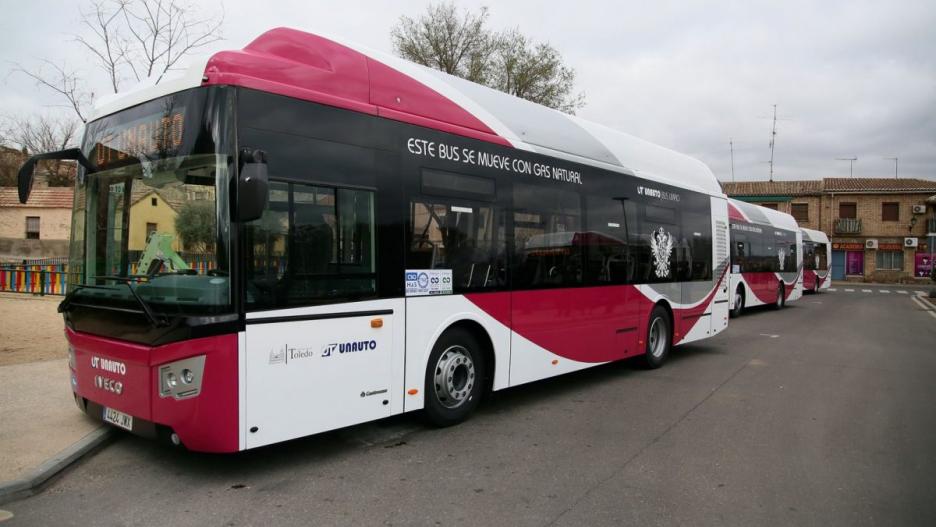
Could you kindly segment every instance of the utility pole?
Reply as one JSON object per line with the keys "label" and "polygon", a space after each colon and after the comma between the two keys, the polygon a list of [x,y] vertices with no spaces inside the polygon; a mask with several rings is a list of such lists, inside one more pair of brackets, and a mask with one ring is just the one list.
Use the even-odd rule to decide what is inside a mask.
{"label": "utility pole", "polygon": [[773,106],[773,122],[770,142],[769,146],[771,151],[769,165],[769,181],[773,182],[774,154],[775,141],[776,133],[777,111],[777,106],[775,103]]}
{"label": "utility pole", "polygon": [[853,163],[859,158],[855,157],[852,157],[848,158],[835,158],[835,160],[848,161],[850,162],[850,178],[853,178]]}
{"label": "utility pole", "polygon": [[733,147],[733,141],[731,137],[729,139],[730,152],[731,162],[731,178],[732,182],[735,182],[734,169]]}
{"label": "utility pole", "polygon": [[898,179],[898,157],[887,157],[883,159],[890,160],[896,161],[895,162],[895,179]]}

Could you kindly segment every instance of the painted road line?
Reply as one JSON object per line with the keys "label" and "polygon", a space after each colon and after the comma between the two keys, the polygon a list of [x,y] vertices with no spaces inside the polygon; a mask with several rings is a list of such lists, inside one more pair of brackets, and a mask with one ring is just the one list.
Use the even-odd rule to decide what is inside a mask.
{"label": "painted road line", "polygon": [[837,291],[837,288],[828,288],[827,291],[833,292]]}
{"label": "painted road line", "polygon": [[897,290],[896,293],[899,294],[907,294],[907,291],[905,290]]}
{"label": "painted road line", "polygon": [[879,290],[880,294],[881,293],[889,294],[891,292],[888,290]]}
{"label": "painted road line", "polygon": [[847,288],[846,287],[845,292],[853,292],[856,290]]}
{"label": "painted road line", "polygon": [[930,305],[920,296],[915,296],[911,299],[933,318],[936,319],[936,309],[935,311],[930,303]]}
{"label": "painted road line", "polygon": [[873,291],[869,289],[862,289],[862,292],[865,293],[872,293]]}

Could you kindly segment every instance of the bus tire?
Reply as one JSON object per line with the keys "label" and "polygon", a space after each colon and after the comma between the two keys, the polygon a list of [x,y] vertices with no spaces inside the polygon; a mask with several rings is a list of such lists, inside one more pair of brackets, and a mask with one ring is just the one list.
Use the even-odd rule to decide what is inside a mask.
{"label": "bus tire", "polygon": [[785,305],[785,285],[781,282],[778,287],[776,301],[773,307],[778,310],[783,308]]}
{"label": "bus tire", "polygon": [[816,277],[813,288],[813,294],[817,294],[817,296],[820,292],[820,284],[819,279],[820,278]]}
{"label": "bus tire", "polygon": [[740,317],[743,311],[744,307],[745,298],[744,291],[743,287],[739,285],[736,290],[734,300],[734,305],[733,309],[729,312],[730,318],[736,318]]}
{"label": "bus tire", "polygon": [[472,333],[463,328],[455,327],[447,330],[439,337],[430,354],[425,379],[425,415],[431,424],[441,427],[455,425],[465,420],[477,407],[480,401],[484,387],[485,371],[484,355],[478,342]]}
{"label": "bus tire", "polygon": [[672,345],[672,322],[666,310],[661,306],[657,304],[651,312],[648,322],[645,353],[641,357],[641,365],[648,369],[655,369],[660,367],[667,361]]}

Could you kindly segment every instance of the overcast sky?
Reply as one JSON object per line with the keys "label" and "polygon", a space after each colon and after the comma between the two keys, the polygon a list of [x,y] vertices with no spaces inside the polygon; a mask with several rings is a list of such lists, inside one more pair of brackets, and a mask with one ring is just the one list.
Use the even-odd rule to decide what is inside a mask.
{"label": "overcast sky", "polygon": [[[512,27],[555,46],[577,73],[577,89],[585,93],[587,104],[578,115],[694,156],[708,164],[721,180],[731,180],[729,138],[734,140],[735,180],[767,180],[772,104],[778,105],[775,180],[848,177],[849,163],[834,158],[857,157],[853,171],[856,177],[894,177],[894,162],[882,158],[898,156],[900,177],[936,178],[936,2],[785,1],[781,2],[654,2],[578,1],[544,7],[544,1],[460,1],[458,5],[472,10],[486,4],[490,9],[490,26],[496,29]],[[55,112],[60,101],[11,69],[13,63],[32,66],[44,58],[81,68],[103,94],[106,85],[86,54],[71,38],[79,28],[78,1],[33,0],[8,4],[0,24],[0,115],[16,115],[34,111]],[[238,48],[265,30],[278,26],[325,31],[390,52],[389,30],[402,14],[413,16],[423,12],[428,1],[270,1],[225,0],[225,40],[215,48]],[[207,11],[215,2],[199,2]]]}

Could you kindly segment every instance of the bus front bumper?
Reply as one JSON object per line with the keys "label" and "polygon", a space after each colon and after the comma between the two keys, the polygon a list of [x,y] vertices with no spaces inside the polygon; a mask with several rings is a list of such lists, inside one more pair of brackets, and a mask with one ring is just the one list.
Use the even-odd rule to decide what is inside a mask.
{"label": "bus front bumper", "polygon": [[236,333],[190,340],[152,347],[125,341],[97,336],[66,329],[69,348],[72,389],[79,408],[95,419],[108,422],[138,435],[180,443],[191,450],[207,452],[233,452],[239,450],[238,399],[238,342]]}

